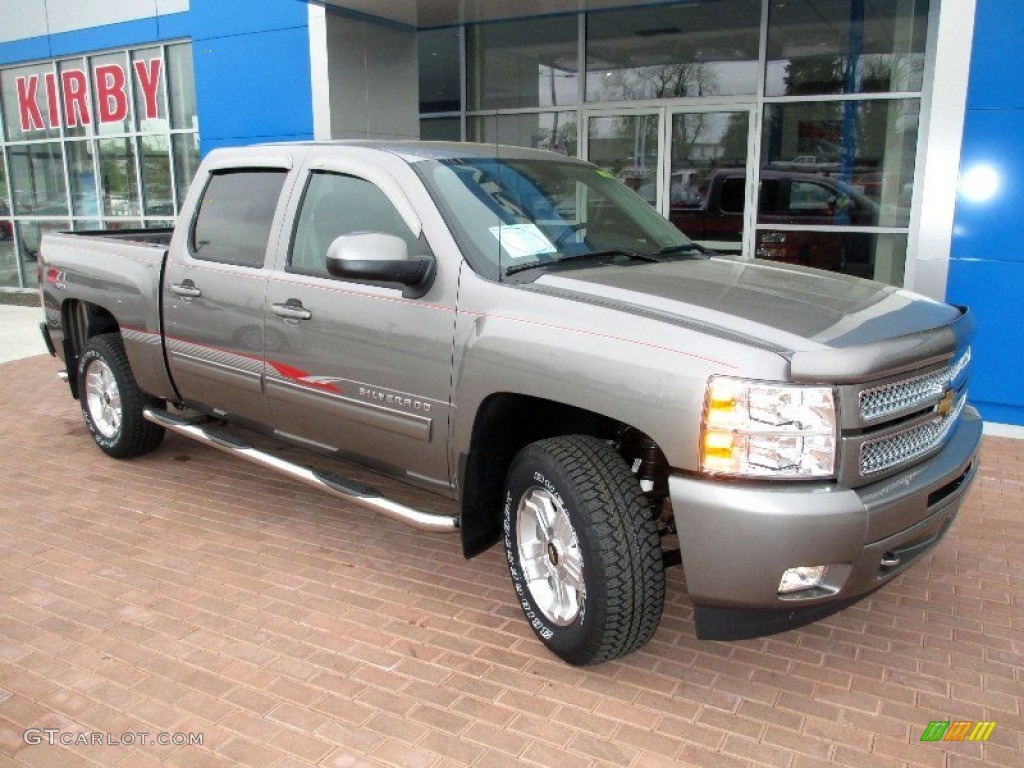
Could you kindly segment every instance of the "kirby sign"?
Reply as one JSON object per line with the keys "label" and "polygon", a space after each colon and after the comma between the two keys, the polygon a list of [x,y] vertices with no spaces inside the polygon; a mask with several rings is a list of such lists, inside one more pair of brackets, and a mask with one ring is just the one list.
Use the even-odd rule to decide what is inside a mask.
{"label": "kirby sign", "polygon": [[[129,114],[128,74],[122,64],[112,63],[94,67],[91,89],[95,96],[95,115],[90,107],[87,72],[82,69],[69,68],[60,73],[58,86],[58,74],[52,73],[23,75],[16,78],[16,85],[21,131],[25,133],[58,128],[62,117],[66,128],[93,124],[120,123],[127,119]],[[142,96],[145,119],[156,119],[159,114],[158,96],[163,62],[161,58],[133,61],[136,89]]]}

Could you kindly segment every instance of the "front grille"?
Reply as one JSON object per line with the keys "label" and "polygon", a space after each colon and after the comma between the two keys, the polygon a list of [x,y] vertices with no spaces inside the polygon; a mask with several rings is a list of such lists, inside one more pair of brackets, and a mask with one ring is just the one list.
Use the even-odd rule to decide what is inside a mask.
{"label": "front grille", "polygon": [[940,398],[950,380],[951,369],[945,368],[940,370],[864,390],[859,393],[861,417],[864,422],[869,423],[901,414],[913,412]]}
{"label": "front grille", "polygon": [[870,476],[909,463],[926,455],[944,442],[957,422],[966,402],[966,393],[962,393],[949,413],[945,416],[939,416],[929,421],[864,442],[861,446],[859,468],[862,476]]}

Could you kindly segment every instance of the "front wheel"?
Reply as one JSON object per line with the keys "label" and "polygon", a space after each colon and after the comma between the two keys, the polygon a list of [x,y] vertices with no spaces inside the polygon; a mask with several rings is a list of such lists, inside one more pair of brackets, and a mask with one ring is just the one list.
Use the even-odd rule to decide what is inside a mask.
{"label": "front wheel", "polygon": [[625,461],[607,442],[587,436],[569,436],[541,440],[526,447],[514,458],[506,480],[504,516],[504,538],[509,569],[516,595],[531,627],[546,646],[564,661],[576,665],[594,664],[623,656],[647,644],[659,624],[664,601],[665,585],[660,539],[650,506]]}
{"label": "front wheel", "polygon": [[105,453],[116,458],[128,458],[145,454],[159,446],[164,434],[163,428],[145,420],[142,414],[143,409],[155,402],[140,390],[131,371],[121,338],[116,333],[93,336],[86,344],[79,358],[79,398],[85,421],[96,443]]}

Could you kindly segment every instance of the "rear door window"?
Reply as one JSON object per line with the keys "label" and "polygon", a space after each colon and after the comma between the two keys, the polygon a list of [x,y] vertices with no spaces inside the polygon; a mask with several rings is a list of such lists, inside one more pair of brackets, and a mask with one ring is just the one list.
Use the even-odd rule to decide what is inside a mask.
{"label": "rear door window", "polygon": [[189,243],[191,255],[198,260],[258,268],[264,265],[272,222],[287,174],[285,170],[253,169],[216,173],[211,176],[201,199]]}

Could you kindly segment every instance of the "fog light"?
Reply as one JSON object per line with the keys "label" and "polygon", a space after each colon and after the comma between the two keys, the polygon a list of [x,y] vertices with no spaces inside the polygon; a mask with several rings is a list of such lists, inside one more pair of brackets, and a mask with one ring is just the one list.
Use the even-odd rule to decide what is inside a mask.
{"label": "fog light", "polygon": [[778,589],[778,594],[787,594],[819,586],[824,580],[828,570],[828,565],[820,565],[816,566],[802,566],[789,569],[785,571],[780,581]]}

